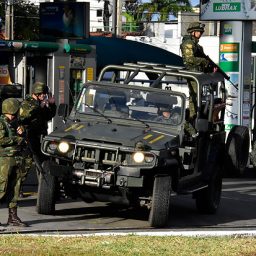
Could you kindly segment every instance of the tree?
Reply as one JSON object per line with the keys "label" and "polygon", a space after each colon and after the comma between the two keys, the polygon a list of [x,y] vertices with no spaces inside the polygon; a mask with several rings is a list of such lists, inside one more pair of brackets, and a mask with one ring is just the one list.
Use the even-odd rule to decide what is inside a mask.
{"label": "tree", "polygon": [[[14,9],[14,39],[17,40],[38,40],[39,36],[39,7],[37,6],[33,3],[28,2],[24,0],[15,0],[13,1]],[[0,16],[5,22],[5,9],[6,7],[5,2],[7,1],[1,1],[0,6]]]}
{"label": "tree", "polygon": [[176,15],[180,11],[191,11],[191,5],[189,0],[152,0],[149,2],[145,2],[141,0],[136,0],[138,1],[126,1],[125,6],[127,11],[133,14],[135,18],[138,22],[140,21],[144,21],[148,22],[152,21],[152,18],[154,15],[158,15],[158,20],[161,21],[168,21],[170,13],[171,14]]}
{"label": "tree", "polygon": [[15,39],[24,40],[38,40],[39,38],[39,7],[34,5],[33,3],[28,3],[23,0],[19,0],[21,1],[16,1],[16,3],[14,7],[14,37]]}

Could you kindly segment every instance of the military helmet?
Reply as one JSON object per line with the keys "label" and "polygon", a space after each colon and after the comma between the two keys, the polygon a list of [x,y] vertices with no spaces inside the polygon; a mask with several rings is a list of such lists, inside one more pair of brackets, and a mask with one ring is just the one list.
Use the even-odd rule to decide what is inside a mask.
{"label": "military helmet", "polygon": [[2,104],[2,113],[5,114],[11,114],[15,115],[16,114],[18,110],[20,105],[19,101],[15,98],[7,98],[9,99],[5,99]]}
{"label": "military helmet", "polygon": [[43,93],[47,94],[48,92],[48,87],[44,84],[46,83],[39,82],[35,82],[32,87],[32,93],[35,94],[39,94]]}
{"label": "military helmet", "polygon": [[204,31],[205,24],[198,22],[193,22],[191,23],[190,23],[188,27],[187,32],[190,33],[194,31],[199,31],[203,33]]}

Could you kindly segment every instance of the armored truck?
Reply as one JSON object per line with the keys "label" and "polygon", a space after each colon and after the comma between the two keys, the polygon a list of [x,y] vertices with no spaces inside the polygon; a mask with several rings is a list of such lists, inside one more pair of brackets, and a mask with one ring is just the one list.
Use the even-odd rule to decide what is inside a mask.
{"label": "armored truck", "polygon": [[[224,163],[228,161],[233,168],[240,169],[246,167],[246,153],[239,153],[248,151],[249,142],[248,131],[247,127],[235,126],[227,138],[224,122],[226,102],[226,93],[224,80],[222,75],[218,73],[207,74],[187,71],[178,67],[144,63],[127,63],[123,65],[109,65],[102,70],[97,81],[89,82],[84,85],[76,102],[71,112],[67,113],[68,106],[63,104],[59,106],[58,113],[63,119],[63,125],[42,139],[41,150],[49,159],[42,164],[44,172],[40,173],[38,190],[37,211],[41,214],[54,214],[56,200],[61,189],[66,195],[72,197],[80,197],[86,202],[102,201],[133,207],[135,212],[138,207],[145,208],[148,213],[149,225],[153,227],[163,227],[168,225],[170,207],[172,202],[172,195],[191,194],[199,211],[204,213],[213,214],[217,211],[221,197],[223,171]],[[188,86],[193,81],[197,87],[197,99],[196,115],[193,121],[189,119],[189,111]],[[169,113],[168,118],[164,117],[164,111]]]}

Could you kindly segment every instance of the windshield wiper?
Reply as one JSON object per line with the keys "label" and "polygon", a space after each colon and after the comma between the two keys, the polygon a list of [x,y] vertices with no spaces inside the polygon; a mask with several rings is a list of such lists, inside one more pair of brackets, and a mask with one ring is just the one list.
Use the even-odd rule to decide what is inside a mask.
{"label": "windshield wiper", "polygon": [[146,128],[151,129],[150,125],[144,121],[138,118],[134,117],[132,117],[133,120],[138,121],[144,124]]}
{"label": "windshield wiper", "polygon": [[101,116],[105,118],[108,122],[108,123],[112,123],[112,120],[106,116],[100,111],[94,107],[91,106],[85,103],[82,104],[86,106],[89,108],[94,111],[94,112],[99,114]]}

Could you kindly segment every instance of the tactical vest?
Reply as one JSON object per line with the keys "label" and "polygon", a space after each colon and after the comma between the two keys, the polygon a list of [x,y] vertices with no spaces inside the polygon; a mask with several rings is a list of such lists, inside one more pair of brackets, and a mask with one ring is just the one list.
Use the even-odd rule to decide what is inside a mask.
{"label": "tactical vest", "polygon": [[[9,146],[4,146],[6,147],[0,146],[0,157],[6,157],[15,156],[17,154],[18,150],[17,145],[13,145]],[[5,128],[6,135],[8,136],[5,136],[10,138],[16,136],[15,130],[13,129],[9,123],[7,123],[3,116],[0,116],[0,123],[2,123]]]}
{"label": "tactical vest", "polygon": [[[182,50],[182,55],[186,55],[184,48],[187,44],[189,44],[193,45],[194,50],[193,55],[194,57],[205,58],[205,55],[202,46],[198,44],[198,40],[189,35],[187,35],[183,37],[182,43],[180,46],[181,52]],[[192,64],[193,63],[187,63],[185,58],[183,58],[183,61],[186,68],[187,69],[191,71],[195,71],[206,72],[208,71],[207,67],[206,67],[200,63],[196,63]]]}

